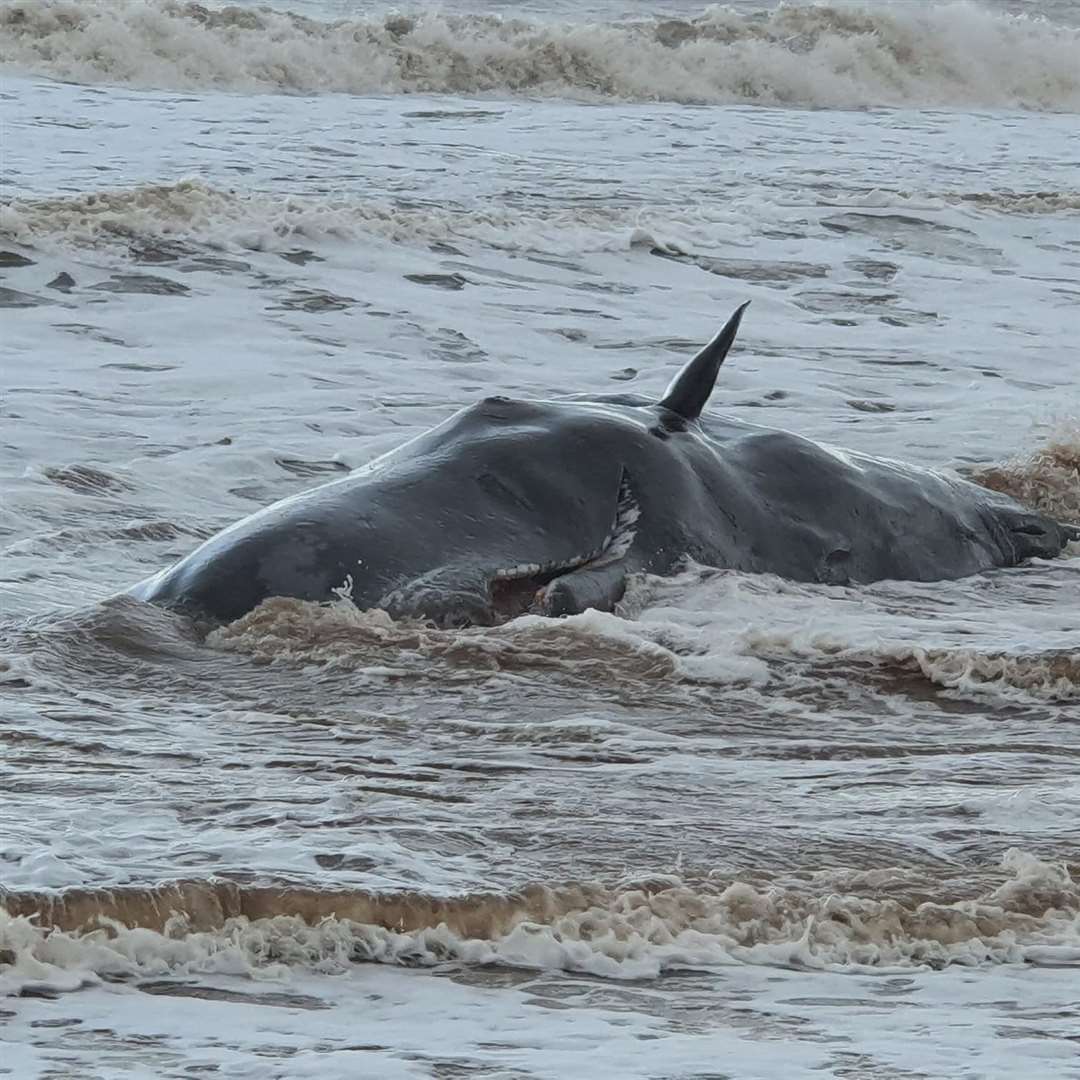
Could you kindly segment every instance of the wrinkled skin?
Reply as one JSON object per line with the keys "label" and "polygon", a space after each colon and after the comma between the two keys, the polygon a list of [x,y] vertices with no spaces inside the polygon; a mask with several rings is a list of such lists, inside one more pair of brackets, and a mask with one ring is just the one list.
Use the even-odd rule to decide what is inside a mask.
{"label": "wrinkled skin", "polygon": [[801,581],[841,584],[887,578],[925,580],[955,578],[1060,552],[1074,531],[967,481],[925,469],[829,448],[790,433],[718,416],[688,417],[637,398],[535,402],[492,397],[460,411],[443,424],[348,476],[272,505],[222,531],[176,565],[132,589],[134,596],[219,621],[234,620],[273,595],[325,602],[351,578],[353,600],[360,608],[383,607],[396,616],[421,616],[443,624],[494,623],[528,610],[559,616],[592,606],[610,609],[621,596],[628,572],[670,573],[688,557],[709,566],[775,574]]}

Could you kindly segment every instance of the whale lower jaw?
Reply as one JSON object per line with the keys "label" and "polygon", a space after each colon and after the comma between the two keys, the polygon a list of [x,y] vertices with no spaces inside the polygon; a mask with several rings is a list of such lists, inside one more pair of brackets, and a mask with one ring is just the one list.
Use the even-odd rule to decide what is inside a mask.
{"label": "whale lower jaw", "polygon": [[623,558],[634,542],[641,513],[625,471],[620,480],[618,500],[610,528],[601,544],[592,551],[562,561],[522,564],[496,570],[488,587],[494,622],[503,622],[529,612],[548,614],[553,586],[570,575],[612,566]]}

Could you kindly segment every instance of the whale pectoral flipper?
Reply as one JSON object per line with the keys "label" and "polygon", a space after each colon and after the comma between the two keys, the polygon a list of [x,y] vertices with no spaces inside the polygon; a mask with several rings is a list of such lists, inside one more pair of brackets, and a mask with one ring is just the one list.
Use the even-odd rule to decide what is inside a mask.
{"label": "whale pectoral flipper", "polygon": [[555,578],[537,593],[537,608],[539,613],[551,617],[557,617],[579,613],[589,608],[604,611],[611,611],[624,594],[626,586],[626,568],[621,562],[615,561],[606,564],[587,566]]}

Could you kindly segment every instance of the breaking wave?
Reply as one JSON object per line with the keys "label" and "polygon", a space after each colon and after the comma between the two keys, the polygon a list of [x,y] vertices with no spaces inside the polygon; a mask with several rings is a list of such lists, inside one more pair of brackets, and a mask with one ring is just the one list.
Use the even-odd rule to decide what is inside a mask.
{"label": "breaking wave", "polygon": [[[656,701],[680,687],[780,687],[820,676],[892,684],[897,673],[913,673],[941,688],[967,698],[1048,702],[1080,701],[1080,651],[1065,648],[1013,652],[990,647],[913,645],[899,626],[894,640],[882,640],[871,649],[835,630],[807,631],[792,626],[765,628],[768,612],[787,597],[798,595],[820,614],[833,600],[826,587],[794,585],[770,578],[706,570],[705,594],[714,601],[718,592],[771,594],[744,627],[730,632],[711,625],[704,632],[680,635],[664,619],[639,621],[592,611],[560,621],[528,616],[502,627],[447,631],[418,622],[395,621],[381,610],[359,611],[346,602],[326,605],[281,598],[270,599],[234,623],[210,633],[209,645],[250,658],[260,664],[317,665],[326,669],[404,680],[470,681],[499,673],[542,673],[553,685],[582,684],[628,693],[649,693]],[[623,607],[628,616],[649,602],[650,595],[688,587],[677,579],[645,579],[633,584]],[[876,598],[853,589],[841,602],[860,599],[872,610]]]}
{"label": "breaking wave", "polygon": [[374,235],[394,243],[421,244],[459,240],[475,241],[498,250],[560,253],[627,250],[634,246],[680,247],[712,225],[721,231],[729,215],[705,208],[684,214],[632,210],[577,207],[530,215],[511,209],[461,210],[439,206],[412,208],[353,198],[309,198],[226,191],[192,179],[164,185],[155,184],[69,196],[14,199],[0,206],[0,238],[32,247],[52,243],[89,247],[168,242],[176,254],[184,249],[175,245],[192,242],[220,249],[275,250],[301,241],[315,243]]}
{"label": "breaking wave", "polygon": [[637,685],[672,678],[678,670],[677,656],[624,627],[622,620],[593,611],[566,621],[530,616],[498,629],[480,628],[447,631],[420,621],[394,619],[380,609],[360,611],[347,601],[324,604],[285,598],[270,598],[237,621],[211,632],[206,641],[212,646],[250,657],[260,663],[317,664],[341,670],[360,670],[396,676],[457,676],[472,679],[477,672],[547,671],[564,679],[582,678],[603,683],[620,680]]}
{"label": "breaking wave", "polygon": [[1080,524],[1080,428],[1063,428],[1056,436],[1027,454],[1005,464],[984,466],[972,471],[972,479],[983,486],[1006,494],[1060,521]]}
{"label": "breaking wave", "polygon": [[159,886],[0,894],[0,991],[19,993],[30,986],[68,991],[109,978],[206,971],[271,975],[290,965],[337,971],[359,961],[426,967],[445,962],[580,971],[607,978],[650,978],[672,970],[745,964],[836,970],[1017,963],[1080,965],[1080,892],[1068,866],[1011,848],[1001,861],[1010,878],[994,887],[939,881],[937,888],[955,895],[932,896],[935,887],[911,871],[889,870],[833,873],[823,892],[768,882],[720,881],[691,884],[667,874],[610,888],[598,885],[531,886],[513,895],[479,894],[444,900],[421,893],[386,895],[295,887],[253,887],[222,881],[188,881]]}
{"label": "breaking wave", "polygon": [[[396,244],[474,242],[496,250],[542,252],[561,255],[645,248],[680,254],[723,249],[733,223],[755,220],[763,208],[760,195],[729,199],[723,206],[637,207],[568,206],[539,212],[494,206],[467,209],[450,206],[399,206],[390,202],[350,197],[306,197],[220,189],[195,178],[168,184],[149,184],[69,195],[21,197],[0,203],[0,239],[30,247],[56,245],[82,247],[130,246],[141,249],[162,246],[173,255],[183,254],[188,243],[220,250],[273,251],[303,243],[346,242],[372,235]],[[986,212],[1036,214],[1068,213],[1080,209],[1080,192],[1013,193],[1009,192],[911,194],[877,189],[854,201],[849,194],[830,201],[814,196],[816,204],[939,209],[956,204],[973,205]]]}
{"label": "breaking wave", "polygon": [[917,647],[905,647],[895,650],[895,659],[898,663],[916,669],[931,683],[944,688],[977,695],[990,694],[996,697],[1030,697],[1059,701],[1080,700],[1080,651],[1063,651],[1026,655],[1013,655],[962,649],[932,649]]}
{"label": "breaking wave", "polygon": [[699,103],[739,102],[830,107],[980,105],[1069,110],[1080,108],[1080,32],[1044,21],[994,14],[966,1],[939,5],[898,3],[849,8],[788,6],[749,15],[710,5],[698,18],[574,24],[426,11],[325,22],[259,8],[232,6],[219,10],[177,0],[144,0],[109,5],[88,0],[17,0],[0,10],[0,61],[12,68],[75,81],[123,83],[146,87],[283,92],[508,94]]}

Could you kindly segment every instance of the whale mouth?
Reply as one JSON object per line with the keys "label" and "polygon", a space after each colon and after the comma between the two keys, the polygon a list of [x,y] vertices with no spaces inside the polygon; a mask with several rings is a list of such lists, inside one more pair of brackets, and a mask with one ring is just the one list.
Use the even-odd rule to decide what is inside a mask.
{"label": "whale mouth", "polygon": [[492,612],[496,621],[502,622],[530,612],[543,611],[545,590],[555,581],[569,574],[609,567],[621,560],[634,542],[641,513],[624,469],[620,482],[617,502],[611,525],[601,544],[593,550],[565,560],[517,565],[496,570],[488,588]]}
{"label": "whale mouth", "polygon": [[559,560],[516,564],[479,572],[475,564],[439,566],[416,578],[402,582],[383,595],[376,605],[394,617],[421,618],[444,630],[474,626],[497,626],[527,613],[556,616],[578,613],[589,607],[611,610],[622,594],[627,573],[622,561],[636,539],[641,512],[624,469],[610,523],[601,542],[590,550]]}

